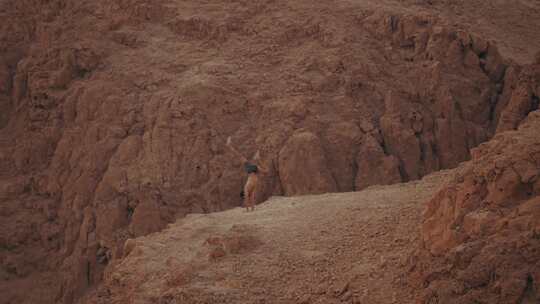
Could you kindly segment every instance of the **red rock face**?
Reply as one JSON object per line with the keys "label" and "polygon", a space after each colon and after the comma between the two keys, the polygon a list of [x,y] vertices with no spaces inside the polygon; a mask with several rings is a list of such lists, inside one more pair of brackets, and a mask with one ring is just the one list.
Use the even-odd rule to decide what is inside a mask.
{"label": "red rock face", "polygon": [[354,7],[344,4],[320,3],[312,18],[304,18],[306,2],[289,9],[288,2],[262,1],[228,3],[220,10],[195,2],[164,4],[156,1],[30,1],[0,2],[2,17],[0,24],[0,209],[2,261],[0,292],[12,303],[71,303],[99,281],[108,265],[123,257],[124,240],[158,231],[185,214],[211,212],[239,206],[243,180],[241,165],[224,147],[225,137],[232,136],[240,151],[249,157],[259,149],[272,171],[265,178],[259,201],[275,193],[288,195],[355,190],[372,185],[417,179],[434,170],[453,167],[469,157],[469,150],[492,136],[501,121],[511,129],[537,102],[538,91],[521,78],[521,67],[505,63],[494,44],[456,29],[429,15],[414,17]]}
{"label": "red rock face", "polygon": [[539,99],[538,85],[540,82],[540,70],[538,64],[523,68],[518,77],[514,76],[509,81],[511,86],[515,86],[515,89],[509,95],[510,97],[505,107],[501,112],[499,122],[497,128],[497,132],[501,132],[516,129],[520,122],[532,111],[538,109]]}
{"label": "red rock face", "polygon": [[357,156],[358,172],[356,178],[355,189],[360,190],[372,185],[381,185],[397,183],[401,182],[401,177],[399,169],[399,161],[394,155],[386,156],[379,143],[372,136],[366,136],[361,148]]}
{"label": "red rock face", "polygon": [[292,136],[280,152],[279,157],[279,165],[280,179],[283,186],[284,194],[290,196],[294,195],[326,193],[329,192],[336,192],[336,183],[331,174],[327,166],[327,161],[319,139],[313,133],[307,132],[301,132]]}
{"label": "red rock face", "polygon": [[415,258],[415,277],[425,289],[421,297],[421,303],[471,303],[475,302],[498,303],[535,303],[540,300],[540,296],[537,292],[540,280],[540,243],[538,236],[540,225],[540,191],[538,178],[540,174],[540,138],[537,133],[540,122],[540,111],[531,112],[517,131],[501,132],[488,143],[483,144],[473,150],[473,159],[456,178],[427,204],[422,229],[422,246]]}

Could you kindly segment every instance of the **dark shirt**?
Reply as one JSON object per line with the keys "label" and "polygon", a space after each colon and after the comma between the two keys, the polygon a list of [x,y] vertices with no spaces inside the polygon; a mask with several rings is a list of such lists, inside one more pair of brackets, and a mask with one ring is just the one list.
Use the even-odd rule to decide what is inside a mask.
{"label": "dark shirt", "polygon": [[249,162],[245,162],[247,163],[244,163],[244,169],[248,174],[253,173],[257,173],[258,171],[258,167],[256,165]]}

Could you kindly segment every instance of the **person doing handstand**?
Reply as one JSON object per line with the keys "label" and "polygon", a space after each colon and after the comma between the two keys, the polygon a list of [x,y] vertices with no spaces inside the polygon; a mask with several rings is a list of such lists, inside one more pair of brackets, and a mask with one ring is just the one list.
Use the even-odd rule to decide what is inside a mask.
{"label": "person doing handstand", "polygon": [[244,169],[248,175],[248,177],[243,190],[244,206],[248,212],[251,206],[252,212],[254,209],[256,198],[256,194],[260,189],[259,172],[264,174],[268,173],[268,168],[264,166],[260,163],[260,154],[258,150],[255,155],[252,162],[251,162],[233,147],[231,137],[227,137],[227,146],[241,161],[244,166]]}

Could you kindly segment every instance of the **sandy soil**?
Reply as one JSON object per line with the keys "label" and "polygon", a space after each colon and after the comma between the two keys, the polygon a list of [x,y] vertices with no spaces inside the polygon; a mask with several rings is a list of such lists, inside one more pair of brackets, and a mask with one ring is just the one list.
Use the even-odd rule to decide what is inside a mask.
{"label": "sandy soil", "polygon": [[426,177],[420,181],[390,186],[376,186],[360,192],[284,198],[275,197],[257,207],[255,212],[248,213],[240,208],[218,213],[190,216],[171,225],[165,231],[126,242],[126,257],[107,274],[104,286],[85,299],[89,303],[98,300],[104,303],[341,303],[412,303],[413,293],[404,278],[409,268],[407,259],[417,239],[417,228],[420,224],[422,204],[452,176],[453,171],[444,171]]}

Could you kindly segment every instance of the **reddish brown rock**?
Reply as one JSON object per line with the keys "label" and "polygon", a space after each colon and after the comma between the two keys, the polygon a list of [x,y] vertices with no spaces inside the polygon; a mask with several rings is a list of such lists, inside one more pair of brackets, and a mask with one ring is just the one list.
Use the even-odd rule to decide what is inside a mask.
{"label": "reddish brown rock", "polygon": [[524,118],[532,111],[538,109],[539,101],[540,99],[537,94],[536,89],[540,83],[540,65],[534,65],[526,66],[518,72],[514,70],[512,70],[511,78],[508,79],[510,85],[505,87],[503,92],[508,100],[504,100],[505,108],[500,110],[500,118],[498,119],[497,132],[501,132],[515,129]]}
{"label": "reddish brown rock", "polygon": [[324,137],[326,142],[325,146],[327,147],[326,151],[328,166],[336,182],[337,191],[343,192],[354,191],[354,182],[357,169],[355,166],[355,158],[362,134],[359,127],[353,123],[343,122],[341,123],[332,124],[326,131]]}
{"label": "reddish brown rock", "polygon": [[10,73],[9,68],[4,62],[0,61],[0,94],[3,95],[9,95],[9,94],[11,90],[11,77]]}
{"label": "reddish brown rock", "polygon": [[358,191],[372,185],[383,185],[397,183],[402,181],[399,170],[399,160],[394,156],[385,155],[383,149],[375,139],[371,136],[365,136],[362,145],[356,157],[356,161],[358,168],[357,174],[355,180],[355,190]]}
{"label": "reddish brown rock", "polygon": [[488,47],[486,60],[483,62],[485,71],[487,72],[491,80],[495,82],[499,82],[503,79],[507,66],[504,61],[497,48],[494,44],[490,44]]}
{"label": "reddish brown rock", "polygon": [[405,180],[416,179],[420,177],[419,169],[420,155],[421,154],[419,141],[415,135],[415,131],[410,127],[403,123],[404,117],[402,116],[401,109],[402,104],[406,103],[406,100],[397,97],[395,93],[390,92],[386,99],[386,113],[381,119],[381,129],[384,139],[385,146],[389,154],[397,156],[401,162]]}
{"label": "reddish brown rock", "polygon": [[166,222],[162,220],[159,208],[160,207],[156,206],[159,202],[151,199],[140,201],[136,207],[131,218],[130,227],[130,231],[132,235],[137,236],[141,236],[146,235],[150,233],[159,231],[166,226]]}
{"label": "reddish brown rock", "polygon": [[[8,273],[0,293],[13,303],[71,303],[99,283],[109,264],[119,262],[125,239],[154,232],[189,213],[207,213],[235,207],[242,203],[239,194],[246,176],[239,161],[224,149],[224,141],[229,135],[248,158],[259,149],[272,171],[263,178],[260,201],[271,195],[352,190],[359,174],[355,161],[365,164],[370,155],[358,157],[359,137],[371,135],[383,149],[369,148],[375,159],[382,160],[388,178],[377,177],[377,183],[386,183],[395,178],[396,159],[410,180],[439,169],[452,167],[469,157],[469,149],[490,138],[518,83],[520,72],[517,64],[512,75],[504,71],[505,62],[495,49],[429,13],[414,15],[372,9],[350,2],[309,2],[316,8],[306,13],[303,2],[231,2],[217,10],[196,1],[161,3],[147,0],[105,1],[26,0],[0,3],[0,56],[5,64],[0,75],[0,171],[2,242],[0,260],[7,261],[0,274]],[[384,98],[389,90],[401,93],[398,111],[384,109]],[[287,142],[299,128],[310,130],[321,138]],[[282,156],[294,159],[281,163]],[[532,178],[529,172],[520,179]],[[504,74],[504,86],[499,78]]]}
{"label": "reddish brown rock", "polygon": [[489,44],[488,41],[481,37],[475,34],[473,34],[472,36],[471,34],[472,44],[472,48],[477,55],[480,56],[485,55],[488,49]]}
{"label": "reddish brown rock", "polygon": [[[396,157],[399,161],[401,173],[404,180],[412,180],[420,178],[422,176],[439,168],[439,157],[434,148],[437,143],[433,130],[434,126],[434,122],[424,107],[410,104],[406,98],[390,91],[386,99],[386,112],[381,118],[381,132],[383,136],[385,149],[387,153]],[[437,138],[442,145],[443,138]]]}
{"label": "reddish brown rock", "polygon": [[501,132],[509,130],[515,129],[517,126],[528,113],[532,109],[533,97],[531,89],[527,84],[521,84],[512,92],[512,96],[510,100],[508,105],[502,113],[499,122],[497,129],[497,132]]}
{"label": "reddish brown rock", "polygon": [[311,194],[333,192],[337,190],[336,183],[327,165],[328,164],[326,156],[319,139],[316,135],[308,131],[300,131],[291,137],[279,153],[279,175],[285,195],[294,195]]}
{"label": "reddish brown rock", "polygon": [[[540,138],[536,133],[540,124],[540,111],[535,111],[522,123],[517,131],[499,133],[492,141],[481,145],[473,151],[473,158],[451,184],[439,192],[427,205],[422,228],[422,242],[420,250],[416,257],[416,274],[420,284],[426,287],[421,297],[422,303],[428,303],[436,298],[441,303],[461,303],[475,301],[486,301],[492,303],[514,303],[526,298],[537,302],[540,296],[534,291],[540,279],[539,259],[540,243],[535,236],[538,232],[540,211],[539,204],[540,191],[537,181],[540,171],[540,164],[534,155],[539,154]],[[439,276],[434,273],[442,269],[446,272],[444,276]]]}

